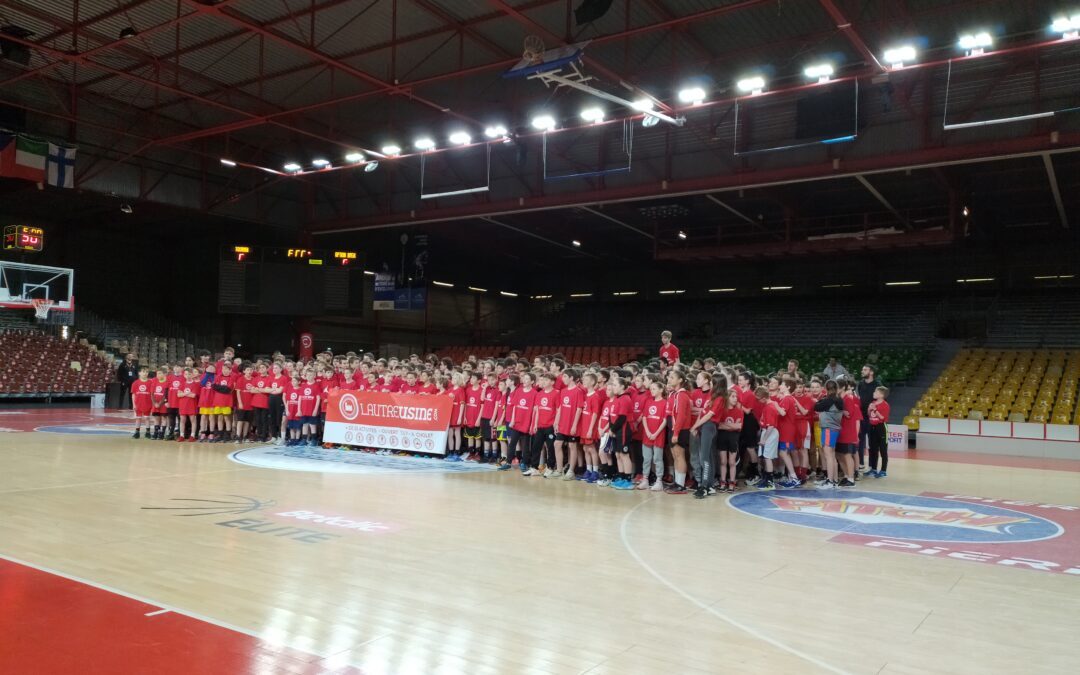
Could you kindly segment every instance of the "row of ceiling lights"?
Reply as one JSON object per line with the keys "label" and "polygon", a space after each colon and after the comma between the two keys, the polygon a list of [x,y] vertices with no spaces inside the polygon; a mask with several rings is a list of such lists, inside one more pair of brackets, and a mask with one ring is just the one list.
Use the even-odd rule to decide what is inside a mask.
{"label": "row of ceiling lights", "polygon": [[[956,279],[957,284],[972,284],[993,282],[997,279],[989,276],[980,278],[970,278]],[[885,282],[885,287],[908,287],[921,285],[923,281],[915,280]],[[1075,275],[1044,275],[1034,276],[1033,280],[1068,280],[1073,279]],[[856,284],[850,283],[823,284],[819,288],[826,289],[851,288]],[[792,290],[794,286],[767,286],[761,287],[761,291],[785,291]],[[667,289],[658,291],[659,295],[681,295],[686,293],[686,289]],[[639,291],[617,291],[610,294],[614,297],[631,297],[639,295]],[[707,289],[707,293],[728,293],[738,291],[733,287]],[[570,298],[580,299],[593,297],[595,293],[589,292],[569,293]],[[553,298],[552,294],[542,294],[529,296],[532,300],[544,300]],[[454,283],[434,281],[434,285],[447,288],[455,288]],[[488,292],[488,289],[471,286],[466,286],[468,290],[481,293]],[[517,293],[505,291],[499,291],[500,295],[507,297],[518,297]]]}
{"label": "row of ceiling lights", "polygon": [[[957,45],[969,56],[982,55],[993,43],[993,36],[986,30],[960,36]],[[914,45],[902,44],[883,51],[883,60],[894,70],[901,69],[917,60],[917,51]],[[1065,40],[1080,38],[1080,13],[1069,16],[1062,16],[1053,20],[1051,31],[1058,34]],[[736,81],[736,89],[743,95],[759,95],[764,92],[767,82],[763,75],[754,75]],[[819,63],[804,68],[804,76],[819,83],[828,83],[836,71],[832,63]],[[681,103],[692,106],[702,105],[707,99],[707,93],[702,86],[686,86],[676,94]],[[542,112],[531,120],[532,128],[545,133],[558,128],[558,122],[551,113]],[[632,102],[633,109],[646,115],[644,122],[649,126],[658,122],[657,118],[647,115],[656,108],[653,100],[644,97]],[[580,116],[586,123],[599,124],[603,122],[606,114],[602,107],[593,105],[582,110]],[[371,172],[378,167],[378,161],[366,159],[359,151],[345,155],[345,163],[356,165],[364,164],[364,171]],[[484,131],[484,136],[490,140],[510,141],[510,133],[504,125],[490,125]],[[472,135],[464,130],[455,130],[448,136],[450,145],[463,146],[473,143]],[[433,137],[423,136],[413,142],[414,149],[421,152],[433,151],[439,146]],[[381,154],[391,158],[403,153],[402,146],[392,143],[381,147]],[[332,168],[331,162],[323,157],[311,161],[311,170],[317,171]],[[284,172],[293,175],[303,173],[305,168],[295,161],[283,165]],[[237,162],[222,158],[221,163],[232,168]],[[686,239],[685,235],[680,233],[680,239]]]}

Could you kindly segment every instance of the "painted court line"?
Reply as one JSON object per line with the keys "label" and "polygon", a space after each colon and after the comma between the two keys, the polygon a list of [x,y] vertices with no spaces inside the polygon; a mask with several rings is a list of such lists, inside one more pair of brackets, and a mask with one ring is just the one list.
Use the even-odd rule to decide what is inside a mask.
{"label": "painted court line", "polygon": [[[148,605],[162,607],[160,611],[151,614],[171,612],[238,633],[248,636],[264,644],[283,647],[310,655],[322,660],[329,658],[335,654],[325,654],[267,638],[254,631],[206,616],[162,603],[100,583],[0,553],[0,559],[76,582]],[[336,665],[360,669],[358,665],[350,663]]]}
{"label": "painted court line", "polygon": [[151,612],[144,614],[144,616],[149,617],[155,616],[170,612],[172,610],[166,609],[162,609],[157,611]]}
{"label": "painted court line", "polygon": [[792,655],[827,671],[840,675],[848,675],[847,671],[841,669],[767,635],[700,601],[670,581],[658,572],[641,557],[628,541],[628,524],[635,511],[657,498],[651,497],[630,509],[623,518],[620,527],[620,535],[623,546],[639,565],[658,581],[685,599],[729,625]]}

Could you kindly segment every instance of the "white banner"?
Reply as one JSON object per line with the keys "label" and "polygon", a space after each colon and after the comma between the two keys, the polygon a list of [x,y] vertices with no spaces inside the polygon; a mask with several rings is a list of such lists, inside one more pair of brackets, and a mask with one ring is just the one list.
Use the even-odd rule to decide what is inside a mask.
{"label": "white banner", "polygon": [[908,450],[908,426],[891,423],[887,425],[887,449],[891,452]]}

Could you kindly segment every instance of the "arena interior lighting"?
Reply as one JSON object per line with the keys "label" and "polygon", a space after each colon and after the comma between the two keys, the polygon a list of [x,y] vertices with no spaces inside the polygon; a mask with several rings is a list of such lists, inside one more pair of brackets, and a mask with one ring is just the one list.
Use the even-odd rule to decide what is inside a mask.
{"label": "arena interior lighting", "polygon": [[376,276],[376,272],[369,270],[364,270],[364,275],[369,276]]}
{"label": "arena interior lighting", "polygon": [[357,152],[352,152],[345,155],[345,161],[356,164],[364,161],[364,154]]}
{"label": "arena interior lighting", "polygon": [[540,300],[551,299],[553,295],[547,294],[545,295],[537,295],[531,296],[531,299],[536,300]]}
{"label": "arena interior lighting", "polygon": [[1048,275],[1034,276],[1033,278],[1036,280],[1060,280],[1073,279],[1075,275],[1068,274],[1070,275]]}
{"label": "arena interior lighting", "polygon": [[1053,20],[1051,31],[1061,34],[1063,40],[1068,40],[1080,38],[1080,13],[1067,17],[1059,17]]}
{"label": "arena interior lighting", "polygon": [[747,78],[738,81],[736,86],[742,93],[749,93],[752,95],[760,95],[763,91],[765,87],[765,81],[763,77],[757,76],[753,77]]}
{"label": "arena interior lighting", "polygon": [[302,167],[298,164],[294,162],[289,162],[291,163],[286,163],[283,167],[284,171],[291,173],[299,173]]}
{"label": "arena interior lighting", "polygon": [[635,296],[639,293],[636,291],[623,291],[619,292],[614,292],[612,296],[618,297],[622,297]]}
{"label": "arena interior lighting", "polygon": [[995,281],[995,278],[969,278],[965,279],[957,279],[956,282],[959,283],[980,283],[991,282]]}
{"label": "arena interior lighting", "polygon": [[973,34],[967,34],[960,37],[958,43],[960,47],[970,56],[983,54],[986,48],[990,47],[993,42],[992,36],[985,31]]}
{"label": "arena interior lighting", "polygon": [[642,98],[635,100],[632,104],[632,108],[637,111],[642,112],[648,112],[654,109],[654,105],[653,101],[647,98]]}
{"label": "arena interior lighting", "polygon": [[850,283],[843,283],[841,284],[832,284],[822,285],[821,288],[826,289],[844,288],[848,288],[854,285]]}
{"label": "arena interior lighting", "polygon": [[237,163],[231,159],[221,158],[220,161],[221,164],[228,167],[236,167]]}
{"label": "arena interior lighting", "polygon": [[500,291],[500,295],[506,297],[511,297],[515,298],[519,295],[516,293],[505,291]]}
{"label": "arena interior lighting", "polygon": [[468,145],[473,140],[470,134],[464,131],[458,131],[451,134],[449,137],[450,142],[459,145]]}
{"label": "arena interior lighting", "polygon": [[467,289],[475,292],[486,293],[487,289],[476,287],[468,286]]}
{"label": "arena interior lighting", "polygon": [[685,289],[679,289],[677,290],[663,290],[659,291],[659,294],[664,295],[674,295],[681,294],[685,293]]}
{"label": "arena interior lighting", "polygon": [[922,281],[896,281],[892,282],[886,282],[884,286],[911,286],[920,285]]}
{"label": "arena interior lighting", "polygon": [[592,297],[593,293],[573,293],[569,295],[572,298],[585,298]]}
{"label": "arena interior lighting", "polygon": [[590,107],[583,110],[580,114],[581,118],[586,121],[595,124],[603,121],[605,113],[600,107]]}
{"label": "arena interior lighting", "polygon": [[706,94],[703,88],[695,86],[684,88],[678,92],[678,97],[681,102],[696,105],[702,104],[705,100]]}
{"label": "arena interior lighting", "polygon": [[680,230],[677,234],[678,238],[685,241],[687,239],[687,235],[685,231]]}
{"label": "arena interior lighting", "polygon": [[485,136],[490,139],[503,138],[507,137],[508,131],[506,127],[501,125],[493,125],[487,127],[484,132]]}
{"label": "arena interior lighting", "polygon": [[709,293],[723,293],[732,292],[736,291],[736,288],[713,288],[708,290]]}
{"label": "arena interior lighting", "polygon": [[581,247],[582,243],[578,240],[572,240],[572,242],[571,242],[574,247]]}
{"label": "arena interior lighting", "polygon": [[424,151],[428,151],[434,149],[436,146],[434,140],[428,137],[421,137],[415,141],[414,146],[417,150]]}
{"label": "arena interior lighting", "polygon": [[312,161],[312,166],[318,169],[322,169],[329,168],[331,164],[328,159],[321,158],[317,158]]}
{"label": "arena interior lighting", "polygon": [[790,286],[768,286],[766,287],[762,287],[762,290],[767,291],[781,291],[790,290],[794,287]]}
{"label": "arena interior lighting", "polygon": [[889,49],[884,52],[884,60],[894,69],[902,69],[906,63],[914,61],[916,57],[916,51],[913,45],[904,45]]}
{"label": "arena interior lighting", "polygon": [[820,83],[826,83],[830,80],[835,71],[833,65],[826,63],[808,66],[804,71],[805,76],[810,79],[815,79]]}
{"label": "arena interior lighting", "polygon": [[454,284],[446,282],[438,281],[433,281],[432,283],[437,286],[449,288],[453,288]]}
{"label": "arena interior lighting", "polygon": [[541,114],[533,118],[532,125],[535,129],[547,132],[556,128],[556,123],[554,118],[548,114]]}
{"label": "arena interior lighting", "polygon": [[399,146],[391,144],[392,145],[387,145],[382,148],[382,153],[387,156],[393,157],[401,154],[402,150]]}

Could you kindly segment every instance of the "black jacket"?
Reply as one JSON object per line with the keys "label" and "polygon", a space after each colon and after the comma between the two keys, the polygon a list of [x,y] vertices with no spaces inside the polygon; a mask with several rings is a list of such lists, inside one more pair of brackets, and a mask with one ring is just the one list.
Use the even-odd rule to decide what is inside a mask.
{"label": "black jacket", "polygon": [[130,365],[125,360],[117,367],[116,379],[128,388],[138,377],[139,366],[138,361],[133,361]]}
{"label": "black jacket", "polygon": [[868,408],[873,399],[873,395],[876,388],[881,386],[881,382],[876,377],[873,381],[868,383],[864,380],[860,379],[857,383],[857,394],[860,398],[861,408],[864,418],[868,415]]}

